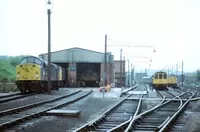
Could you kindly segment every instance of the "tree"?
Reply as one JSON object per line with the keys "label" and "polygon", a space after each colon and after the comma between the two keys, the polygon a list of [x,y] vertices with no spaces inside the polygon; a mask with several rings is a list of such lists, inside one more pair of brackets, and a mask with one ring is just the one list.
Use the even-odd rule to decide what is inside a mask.
{"label": "tree", "polygon": [[10,61],[11,65],[13,65],[15,67],[19,64],[21,60],[24,56],[16,56],[14,57],[10,57]]}
{"label": "tree", "polygon": [[197,70],[196,77],[197,81],[200,82],[200,70]]}

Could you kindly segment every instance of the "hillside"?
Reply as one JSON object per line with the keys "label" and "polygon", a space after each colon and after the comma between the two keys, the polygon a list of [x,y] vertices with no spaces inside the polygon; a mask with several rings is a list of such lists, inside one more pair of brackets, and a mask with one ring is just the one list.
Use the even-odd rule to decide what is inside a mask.
{"label": "hillside", "polygon": [[11,80],[15,80],[16,73],[15,72],[15,67],[14,66],[10,64],[11,63],[5,60],[0,60],[0,80],[5,79]]}
{"label": "hillside", "polygon": [[21,60],[24,56],[0,56],[0,82],[2,82],[2,80],[6,80],[5,79],[9,81],[15,81],[16,77],[15,67],[19,64]]}

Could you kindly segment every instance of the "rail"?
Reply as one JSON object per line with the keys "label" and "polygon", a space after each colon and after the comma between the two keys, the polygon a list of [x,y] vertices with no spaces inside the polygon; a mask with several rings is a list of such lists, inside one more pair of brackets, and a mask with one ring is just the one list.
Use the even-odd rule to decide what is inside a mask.
{"label": "rail", "polygon": [[[132,119],[133,118],[137,115],[141,106],[142,98],[143,98],[143,94],[141,94],[139,100],[136,110],[133,116],[131,116],[129,120],[128,120],[113,128],[108,131],[109,132],[116,131],[120,131],[120,129],[124,127],[127,123],[129,123]],[[144,92],[144,87],[143,90]]]}
{"label": "rail", "polygon": [[191,95],[190,98],[183,104],[181,108],[179,108],[179,110],[168,120],[162,128],[160,128],[159,132],[161,132],[166,131],[168,127],[169,127],[171,123],[175,121],[178,117],[178,115],[182,112],[189,102],[195,95],[197,92],[197,88],[195,93],[192,93],[192,97]]}
{"label": "rail", "polygon": [[84,131],[86,129],[87,129],[88,126],[92,126],[95,122],[99,122],[101,120],[109,113],[113,110],[116,108],[114,107],[116,107],[123,103],[127,98],[131,96],[132,95],[128,95],[128,96],[124,98],[118,102],[110,108],[96,118],[87,123],[79,128],[75,130],[75,132]]}
{"label": "rail", "polygon": [[[148,110],[138,115],[134,118],[132,120],[129,124],[129,125],[125,131],[126,132],[128,132],[132,127],[132,126],[136,120],[137,120],[143,117],[143,116],[148,114],[159,108],[160,108],[172,101],[172,100],[165,101],[165,99],[163,99],[160,103],[151,109]],[[180,93],[180,96],[185,94],[186,93],[182,93],[181,95]],[[174,99],[178,97],[176,95],[173,99]]]}
{"label": "rail", "polygon": [[[41,108],[42,109],[38,110],[39,108],[37,107],[38,108],[33,108],[32,110],[28,110],[24,112],[18,113],[20,112],[16,113],[10,113],[16,115],[11,118],[7,118],[10,116],[6,117],[0,119],[2,119],[0,125],[0,131],[5,129],[9,127],[13,127],[13,125],[21,123],[21,122],[26,120],[32,118],[45,114],[46,112],[50,110],[59,108],[70,104],[80,100],[81,99],[85,97],[91,93],[93,91],[91,90],[89,91],[85,92],[81,92],[84,94],[78,95],[80,96],[74,98],[74,97],[67,101],[63,102],[63,100],[55,106],[56,105],[48,105],[48,107],[41,106],[40,108]],[[37,110],[33,110],[35,109],[37,109]]]}

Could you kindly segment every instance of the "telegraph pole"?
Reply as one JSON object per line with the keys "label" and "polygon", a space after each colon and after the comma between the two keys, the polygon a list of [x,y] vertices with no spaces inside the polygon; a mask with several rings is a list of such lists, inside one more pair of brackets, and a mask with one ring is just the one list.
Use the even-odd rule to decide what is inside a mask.
{"label": "telegraph pole", "polygon": [[130,84],[129,73],[129,58],[128,61],[128,73],[127,71],[128,75],[128,88]]}
{"label": "telegraph pole", "polygon": [[122,89],[122,47],[120,50],[120,83]]}
{"label": "telegraph pole", "polygon": [[52,4],[50,0],[48,0],[48,2],[46,4],[47,9],[48,21],[48,93],[51,94],[51,71],[50,67],[51,61],[51,26],[50,19],[51,21],[50,17],[51,13]]}
{"label": "telegraph pole", "polygon": [[184,79],[183,70],[183,65],[184,65],[182,60],[182,88],[183,86]]}
{"label": "telegraph pole", "polygon": [[125,78],[125,55],[123,58],[123,85],[125,88],[125,81],[126,83]]}
{"label": "telegraph pole", "polygon": [[[134,66],[133,68],[133,81],[134,79]],[[135,80],[134,83],[135,85]]]}
{"label": "telegraph pole", "polygon": [[105,81],[104,84],[106,87],[107,83],[107,78],[106,80],[107,76],[107,35],[105,35],[105,57],[104,70],[104,77]]}
{"label": "telegraph pole", "polygon": [[132,63],[131,65],[131,75],[130,79],[131,81],[130,85],[132,86],[132,73],[133,75],[132,67]]}
{"label": "telegraph pole", "polygon": [[[176,64],[176,74],[177,78],[178,79],[178,64]],[[179,81],[177,80],[177,82]]]}

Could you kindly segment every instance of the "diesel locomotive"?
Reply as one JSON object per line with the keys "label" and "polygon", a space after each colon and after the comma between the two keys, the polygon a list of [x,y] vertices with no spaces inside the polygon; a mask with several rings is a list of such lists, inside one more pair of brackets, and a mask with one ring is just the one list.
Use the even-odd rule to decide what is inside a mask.
{"label": "diesel locomotive", "polygon": [[[49,89],[47,88],[48,76],[48,66],[47,62],[40,58],[33,56],[27,56],[22,59],[19,65],[16,66],[16,84],[21,93],[32,92],[45,92]],[[65,85],[66,76],[65,75],[65,69],[56,64],[50,63],[51,77],[51,86],[52,90],[58,90],[60,86],[61,87],[64,87]]]}

